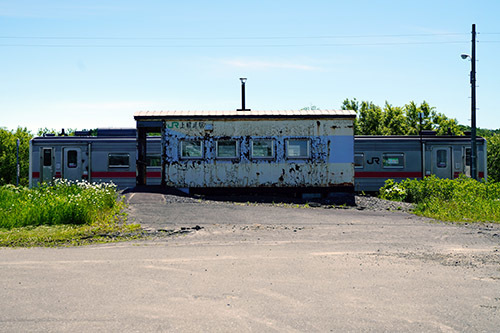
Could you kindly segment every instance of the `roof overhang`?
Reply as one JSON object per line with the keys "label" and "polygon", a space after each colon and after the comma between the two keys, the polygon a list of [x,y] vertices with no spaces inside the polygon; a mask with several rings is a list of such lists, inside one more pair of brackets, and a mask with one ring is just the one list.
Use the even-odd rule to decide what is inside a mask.
{"label": "roof overhang", "polygon": [[356,115],[355,111],[349,110],[309,110],[305,111],[301,110],[291,110],[289,111],[250,111],[246,112],[240,111],[139,111],[134,114],[134,119],[137,121],[151,121],[175,119],[313,119],[350,118],[354,119]]}

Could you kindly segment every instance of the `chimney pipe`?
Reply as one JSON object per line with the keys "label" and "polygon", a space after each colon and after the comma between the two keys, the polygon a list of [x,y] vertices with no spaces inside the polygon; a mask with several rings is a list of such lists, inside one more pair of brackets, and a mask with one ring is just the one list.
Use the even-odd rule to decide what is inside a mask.
{"label": "chimney pipe", "polygon": [[240,80],[242,84],[242,107],[241,109],[237,109],[237,111],[250,111],[250,109],[246,109],[245,106],[245,85],[247,78],[240,78]]}

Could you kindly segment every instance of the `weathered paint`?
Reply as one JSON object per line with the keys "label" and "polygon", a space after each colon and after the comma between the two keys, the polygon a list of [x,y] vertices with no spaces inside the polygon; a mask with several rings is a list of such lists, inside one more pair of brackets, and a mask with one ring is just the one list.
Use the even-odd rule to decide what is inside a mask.
{"label": "weathered paint", "polygon": [[[353,131],[353,119],[233,119],[229,120],[209,118],[205,120],[173,119],[166,120],[164,137],[166,186],[179,187],[321,187],[352,186],[354,182],[353,155],[354,146]],[[271,139],[274,143],[274,159],[252,159],[251,154],[251,145],[253,139]],[[310,153],[308,158],[286,158],[286,142],[290,139],[307,139],[310,143]],[[203,159],[182,159],[180,152],[181,140],[203,140]],[[239,154],[236,159],[216,159],[216,141],[226,139],[237,140]]]}

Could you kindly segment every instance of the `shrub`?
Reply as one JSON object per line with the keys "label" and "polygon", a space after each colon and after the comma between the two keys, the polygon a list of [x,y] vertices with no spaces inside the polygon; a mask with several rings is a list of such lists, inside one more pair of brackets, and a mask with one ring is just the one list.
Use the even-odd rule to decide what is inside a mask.
{"label": "shrub", "polygon": [[65,180],[56,180],[53,186],[44,184],[39,187],[31,189],[10,185],[0,186],[0,228],[10,229],[17,227],[70,224],[75,225],[90,224],[91,222],[109,219],[119,212],[124,205],[117,200],[116,186],[112,184],[92,184],[85,182],[73,182]]}
{"label": "shrub", "polygon": [[492,182],[480,182],[464,176],[462,176],[457,179],[440,179],[432,175],[421,180],[411,179],[406,179],[399,183],[394,182],[394,180],[388,180],[380,190],[380,197],[390,200],[411,202],[416,204],[416,212],[426,216],[452,221],[489,221],[500,222],[500,183]]}

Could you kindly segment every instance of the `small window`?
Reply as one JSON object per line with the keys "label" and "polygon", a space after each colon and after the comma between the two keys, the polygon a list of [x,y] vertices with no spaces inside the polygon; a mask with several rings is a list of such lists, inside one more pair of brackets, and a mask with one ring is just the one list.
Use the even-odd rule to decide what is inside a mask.
{"label": "small window", "polygon": [[274,158],[274,141],[271,139],[255,139],[257,140],[252,140],[251,148],[252,158],[258,159],[265,158]]}
{"label": "small window", "polygon": [[160,154],[147,154],[146,159],[146,165],[149,167],[156,167],[161,166],[161,158]]}
{"label": "small window", "polygon": [[382,162],[383,168],[404,168],[404,154],[402,153],[384,153],[382,156]]}
{"label": "small window", "polygon": [[237,141],[235,140],[219,140],[217,141],[216,142],[216,157],[222,159],[234,159],[238,157],[238,148]]}
{"label": "small window", "polygon": [[129,166],[129,154],[125,153],[112,153],[108,154],[108,167],[112,168],[113,167],[119,167],[128,168]]}
{"label": "small window", "polygon": [[184,159],[199,159],[203,158],[203,142],[199,140],[184,140],[180,142],[181,146],[181,158]]}
{"label": "small window", "polygon": [[306,139],[290,139],[286,140],[286,150],[287,158],[292,159],[296,158],[300,159],[305,158],[309,158],[310,156],[310,140]]}
{"label": "small window", "polygon": [[70,168],[76,168],[77,166],[77,157],[78,155],[76,150],[70,150],[68,151],[67,152],[67,167]]}
{"label": "small window", "polygon": [[52,164],[52,149],[48,148],[50,149],[43,149],[43,166],[51,166]]}
{"label": "small window", "polygon": [[436,151],[436,159],[437,167],[440,168],[446,168],[447,166],[447,150],[441,149]]}
{"label": "small window", "polygon": [[465,160],[465,164],[466,166],[470,166],[471,164],[471,148],[466,148],[465,151],[465,156],[466,154]]}
{"label": "small window", "polygon": [[364,168],[364,153],[355,153],[354,156],[354,167],[357,168]]}

